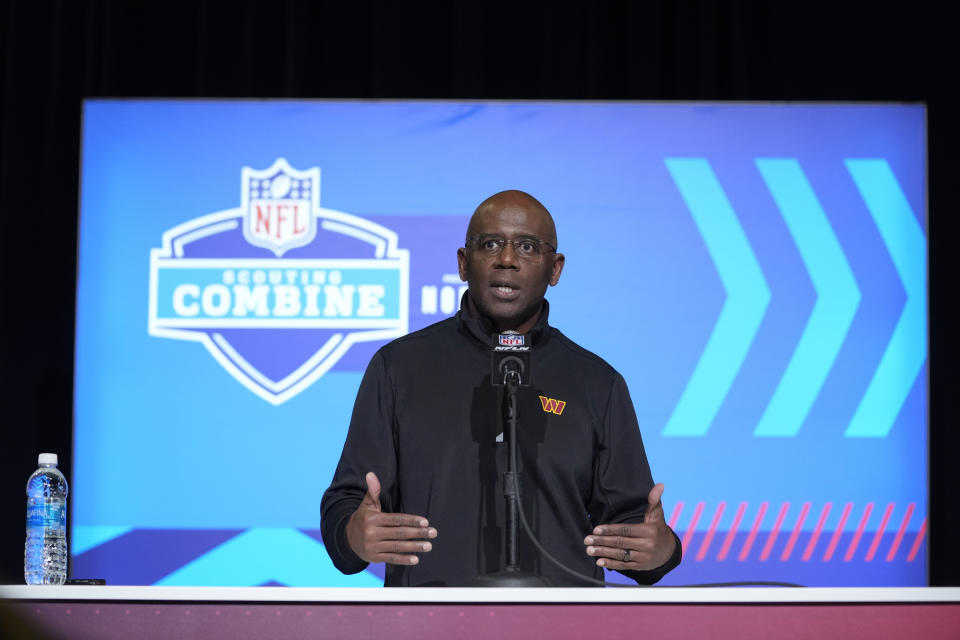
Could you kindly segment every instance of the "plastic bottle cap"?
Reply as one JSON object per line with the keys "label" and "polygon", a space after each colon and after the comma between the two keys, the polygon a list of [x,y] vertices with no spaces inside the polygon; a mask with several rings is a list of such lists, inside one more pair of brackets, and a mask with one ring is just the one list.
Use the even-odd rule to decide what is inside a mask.
{"label": "plastic bottle cap", "polygon": [[47,464],[58,465],[58,458],[57,454],[53,453],[41,453],[38,457],[38,464],[41,465]]}

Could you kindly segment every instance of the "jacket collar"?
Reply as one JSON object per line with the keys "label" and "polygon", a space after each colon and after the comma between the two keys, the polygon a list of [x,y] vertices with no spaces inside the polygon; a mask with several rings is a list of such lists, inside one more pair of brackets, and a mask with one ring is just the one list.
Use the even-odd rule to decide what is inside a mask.
{"label": "jacket collar", "polygon": [[[458,329],[468,334],[484,348],[490,348],[494,343],[499,333],[493,321],[485,316],[471,314],[468,302],[469,290],[462,296],[460,309],[456,315]],[[544,299],[539,317],[536,324],[527,335],[531,345],[535,346],[546,341],[549,336],[550,327],[548,323],[549,309],[549,302]]]}

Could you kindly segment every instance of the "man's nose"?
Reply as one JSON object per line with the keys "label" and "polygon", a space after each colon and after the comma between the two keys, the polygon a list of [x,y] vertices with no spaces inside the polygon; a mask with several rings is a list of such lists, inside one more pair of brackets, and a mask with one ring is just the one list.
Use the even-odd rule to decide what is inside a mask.
{"label": "man's nose", "polygon": [[519,257],[516,253],[516,250],[512,242],[506,242],[498,255],[497,266],[503,268],[517,268],[519,261]]}

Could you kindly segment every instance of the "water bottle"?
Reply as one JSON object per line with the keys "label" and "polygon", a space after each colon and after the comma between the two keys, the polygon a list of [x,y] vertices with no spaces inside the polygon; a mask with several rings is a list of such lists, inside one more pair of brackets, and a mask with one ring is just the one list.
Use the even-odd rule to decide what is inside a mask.
{"label": "water bottle", "polygon": [[39,467],[30,477],[26,487],[27,498],[26,541],[24,559],[24,575],[27,584],[63,585],[66,580],[67,566],[66,521],[66,500],[68,489],[66,479],[57,468],[58,459],[56,454],[40,453],[38,460]]}

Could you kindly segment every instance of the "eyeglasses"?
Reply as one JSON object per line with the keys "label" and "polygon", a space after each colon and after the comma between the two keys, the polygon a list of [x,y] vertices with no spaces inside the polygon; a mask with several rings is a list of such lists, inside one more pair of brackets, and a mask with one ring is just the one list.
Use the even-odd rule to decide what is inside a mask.
{"label": "eyeglasses", "polygon": [[508,240],[500,236],[491,234],[481,234],[483,235],[467,238],[464,245],[468,247],[472,245],[481,253],[490,257],[498,256],[507,244],[511,244],[517,256],[526,259],[532,259],[544,254],[556,252],[556,248],[545,242],[535,237],[524,237]]}

